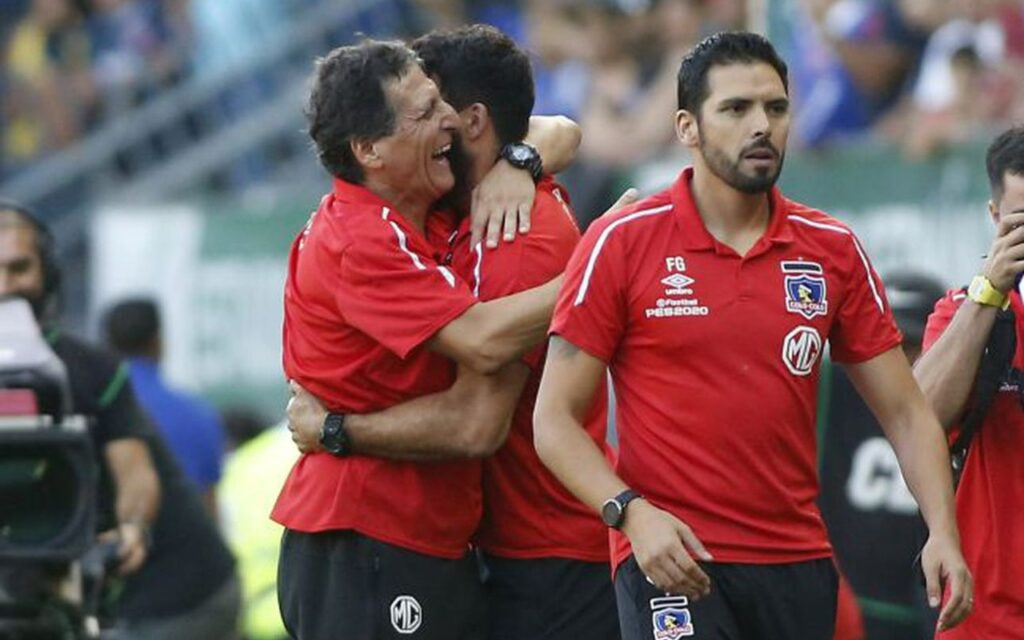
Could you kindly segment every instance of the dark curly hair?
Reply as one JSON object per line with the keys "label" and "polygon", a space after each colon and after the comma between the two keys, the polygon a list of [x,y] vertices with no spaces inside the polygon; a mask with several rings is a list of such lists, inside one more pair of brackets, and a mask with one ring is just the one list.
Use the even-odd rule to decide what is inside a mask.
{"label": "dark curly hair", "polygon": [[415,53],[404,44],[396,41],[377,41],[367,39],[355,45],[336,48],[317,62],[306,112],[309,126],[308,133],[314,142],[321,164],[334,176],[353,183],[362,183],[366,176],[350,148],[353,140],[375,140],[393,133],[396,115],[385,94],[385,86],[388,81],[401,79],[419,61]]}
{"label": "dark curly hair", "polygon": [[535,99],[533,78],[530,61],[527,55],[511,38],[492,26],[477,24],[454,29],[434,31],[418,38],[410,45],[422,61],[425,72],[439,82],[442,95],[456,110],[462,110],[471,104],[479,102],[487,107],[501,144],[520,141],[526,136]]}
{"label": "dark curly hair", "polygon": [[996,201],[1001,200],[1005,187],[1004,180],[1007,173],[1017,176],[1024,176],[1024,125],[1019,125],[1006,130],[995,139],[988,148],[986,156],[986,167],[992,195]]}
{"label": "dark curly hair", "polygon": [[762,36],[748,32],[720,32],[704,39],[688,52],[681,63],[677,78],[677,88],[678,108],[694,114],[699,120],[701,107],[710,94],[707,76],[712,66],[739,63],[763,62],[772,66],[779,75],[788,93],[788,71],[786,63],[780,57],[770,42]]}

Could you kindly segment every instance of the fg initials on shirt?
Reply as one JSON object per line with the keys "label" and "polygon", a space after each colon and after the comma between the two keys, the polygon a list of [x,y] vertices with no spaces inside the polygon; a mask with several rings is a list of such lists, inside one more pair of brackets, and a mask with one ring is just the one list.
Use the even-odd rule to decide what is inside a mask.
{"label": "fg initials on shirt", "polygon": [[695,279],[683,273],[686,269],[686,264],[683,256],[667,256],[665,260],[665,265],[668,275],[660,280],[661,284],[665,286],[664,296],[657,299],[654,307],[645,309],[645,318],[664,318],[690,316],[707,316],[710,312],[707,306],[701,305],[690,285],[697,283]]}

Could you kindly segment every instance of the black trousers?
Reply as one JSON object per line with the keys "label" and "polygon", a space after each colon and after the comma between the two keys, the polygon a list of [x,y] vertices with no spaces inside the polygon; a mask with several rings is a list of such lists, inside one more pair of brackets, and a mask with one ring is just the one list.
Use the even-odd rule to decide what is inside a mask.
{"label": "black trousers", "polygon": [[486,570],[485,593],[488,609],[489,631],[488,640],[560,640],[564,639],[619,640],[619,626],[614,592],[608,563],[597,563],[561,558],[509,559],[483,554]]}
{"label": "black trousers", "polygon": [[484,640],[486,632],[483,599],[477,562],[470,553],[460,560],[449,560],[420,554],[349,531],[335,531],[312,534],[286,530],[282,540],[278,573],[278,595],[283,620],[290,636],[299,640],[395,640],[413,638],[420,640]]}
{"label": "black trousers", "polygon": [[677,640],[681,638],[700,640],[833,640],[838,586],[838,575],[830,558],[799,563],[768,565],[701,563],[701,567],[711,578],[711,594],[692,603],[682,596],[667,595],[649,583],[632,556],[618,569],[615,584],[623,640]]}

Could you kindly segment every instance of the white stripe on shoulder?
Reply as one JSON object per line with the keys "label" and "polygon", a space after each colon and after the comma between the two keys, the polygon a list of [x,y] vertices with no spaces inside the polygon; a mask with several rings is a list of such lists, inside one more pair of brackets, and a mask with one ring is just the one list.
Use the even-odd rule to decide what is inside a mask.
{"label": "white stripe on shoulder", "polygon": [[574,307],[582,304],[588,290],[597,259],[609,235],[614,229],[623,224],[639,218],[664,213],[672,209],[672,203],[655,208],[639,211],[625,216],[608,225],[601,233],[590,254],[584,273],[578,294],[574,303]]}
{"label": "white stripe on shoulder", "polygon": [[407,239],[405,234],[395,222],[389,219],[390,211],[388,207],[382,207],[382,219],[388,221],[398,240],[399,246],[402,251],[409,256],[415,266],[420,270],[426,270],[425,266],[417,255],[408,249],[407,244]]}
{"label": "white stripe on shoulder", "polygon": [[475,296],[479,298],[479,292],[481,280],[481,268],[483,256],[482,246],[483,242],[478,242],[474,248],[474,252],[476,253],[476,260],[474,268],[474,285],[473,292]]}
{"label": "white stripe on shoulder", "polygon": [[967,298],[967,294],[963,292],[959,292],[952,295],[952,300],[955,301],[959,301]]}
{"label": "white stripe on shoulder", "polygon": [[455,276],[447,267],[443,266],[438,266],[437,268],[451,288],[455,288],[456,284]]}
{"label": "white stripe on shoulder", "polygon": [[850,237],[865,270],[866,277],[876,303],[881,313],[885,312],[883,300],[876,284],[871,276],[871,270],[869,262],[857,239],[850,230],[839,226],[813,221],[803,217],[795,215],[787,215],[788,219],[816,228],[827,230],[846,235]]}

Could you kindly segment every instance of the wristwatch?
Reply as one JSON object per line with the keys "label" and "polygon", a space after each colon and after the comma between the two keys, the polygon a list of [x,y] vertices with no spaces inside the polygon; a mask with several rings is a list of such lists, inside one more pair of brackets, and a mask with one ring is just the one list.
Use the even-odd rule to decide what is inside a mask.
{"label": "wristwatch", "polygon": [[967,295],[970,300],[980,305],[996,307],[1006,309],[1009,302],[1009,297],[1005,294],[996,289],[989,279],[986,276],[978,274],[973,278],[967,290]]}
{"label": "wristwatch", "polygon": [[345,414],[328,413],[322,426],[319,439],[325,451],[335,456],[340,457],[346,456],[350,453],[351,445],[346,431],[344,427]]}
{"label": "wristwatch", "polygon": [[609,527],[616,529],[620,529],[624,523],[625,517],[625,511],[630,502],[638,498],[643,498],[639,493],[631,489],[627,489],[616,496],[604,502],[601,511],[601,516],[604,523]]}
{"label": "wristwatch", "polygon": [[513,142],[503,146],[499,153],[499,158],[505,159],[514,167],[520,169],[527,170],[535,182],[539,181],[542,174],[543,167],[542,160],[536,148],[529,144],[524,142]]}

